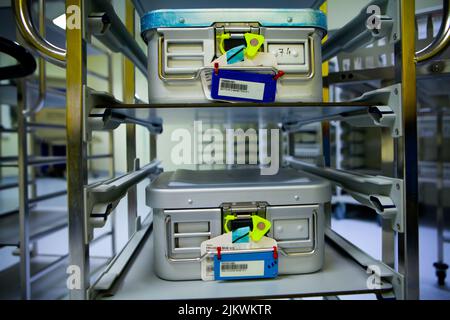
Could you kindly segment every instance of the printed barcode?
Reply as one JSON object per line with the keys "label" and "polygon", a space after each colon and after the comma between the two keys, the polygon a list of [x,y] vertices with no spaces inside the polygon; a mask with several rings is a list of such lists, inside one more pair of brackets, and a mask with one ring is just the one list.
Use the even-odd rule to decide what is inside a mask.
{"label": "printed barcode", "polygon": [[228,80],[224,80],[222,79],[220,83],[220,88],[221,90],[232,91],[244,92],[248,92],[248,85],[236,83],[236,82]]}
{"label": "printed barcode", "polygon": [[244,264],[228,263],[222,263],[221,266],[221,271],[228,271],[237,272],[246,271],[248,268],[248,264]]}

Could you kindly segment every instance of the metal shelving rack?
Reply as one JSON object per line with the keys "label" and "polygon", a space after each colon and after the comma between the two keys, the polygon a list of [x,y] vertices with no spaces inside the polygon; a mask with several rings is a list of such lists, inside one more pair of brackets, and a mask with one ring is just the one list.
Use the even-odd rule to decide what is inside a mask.
{"label": "metal shelving rack", "polygon": [[[1,232],[0,247],[19,247],[20,261],[14,268],[19,269],[18,275],[20,280],[20,296],[24,299],[31,299],[31,286],[53,270],[61,266],[67,256],[58,256],[48,260],[42,265],[42,256],[37,252],[38,248],[37,244],[40,239],[67,227],[67,212],[64,208],[56,207],[43,208],[37,205],[45,201],[64,196],[67,192],[63,190],[38,194],[38,178],[36,174],[36,169],[43,166],[62,163],[66,162],[64,157],[29,156],[29,143],[33,144],[35,129],[40,128],[62,129],[58,127],[36,122],[25,112],[30,105],[26,100],[27,80],[20,80],[13,86],[13,92],[17,93],[17,101],[11,105],[16,105],[17,115],[17,128],[8,129],[8,134],[17,133],[18,137],[19,152],[18,156],[2,157],[0,166],[17,168],[19,173],[17,183],[12,183],[2,186],[2,191],[14,189],[18,191],[18,208],[0,214],[0,228]],[[7,281],[11,281],[8,271],[1,271],[0,277]],[[14,290],[10,289],[12,295]],[[35,268],[38,263],[39,268]],[[10,294],[9,298],[14,297]]]}
{"label": "metal shelving rack", "polygon": [[[92,6],[90,1],[66,0],[66,8],[74,5],[81,9],[81,28],[67,29],[67,51],[51,47],[35,34],[29,41],[47,57],[67,66],[68,194],[69,206],[70,264],[79,267],[81,287],[71,289],[71,299],[111,298],[127,299],[224,298],[257,297],[262,298],[342,295],[356,293],[375,293],[379,298],[419,299],[417,187],[416,75],[416,63],[436,54],[448,39],[440,39],[429,48],[416,57],[414,21],[415,13],[414,1],[405,0],[375,0],[382,10],[382,32],[395,47],[395,84],[369,93],[353,101],[342,103],[331,102],[315,103],[254,104],[240,103],[233,104],[213,103],[201,108],[203,116],[212,121],[226,118],[240,123],[262,119],[282,122],[287,117],[299,120],[295,125],[290,121],[288,130],[292,135],[305,123],[322,122],[324,160],[322,166],[313,166],[286,154],[284,161],[287,165],[324,177],[341,186],[361,203],[374,209],[383,218],[382,231],[382,262],[374,259],[331,229],[329,214],[328,223],[325,266],[321,272],[305,275],[281,276],[274,280],[263,280],[251,283],[241,282],[164,281],[156,277],[152,270],[152,215],[142,221],[136,218],[136,204],[133,187],[140,181],[159,172],[159,164],[155,159],[156,149],[152,148],[151,163],[141,168],[134,158],[135,134],[133,124],[143,124],[158,134],[155,116],[167,121],[180,121],[184,113],[194,113],[199,106],[185,104],[155,105],[134,103],[132,67],[126,67],[124,104],[106,95],[86,91],[85,50],[84,42],[90,33],[91,12],[105,12],[101,6]],[[329,120],[339,120],[386,128],[389,133],[389,148],[384,148],[383,158],[391,164],[391,174],[384,176],[359,175],[330,168]],[[128,119],[127,139],[133,146],[127,150],[128,173],[114,180],[88,185],[86,178],[86,143],[94,116],[96,127],[110,128],[107,115],[117,119]],[[128,205],[129,237],[127,244],[95,281],[89,282],[89,246],[92,229],[103,225],[112,209],[128,190],[132,190]],[[371,41],[381,36],[366,29],[364,11],[327,41],[324,46],[324,61],[343,51],[347,33],[362,41]],[[125,26],[132,30],[134,16],[132,4],[127,0]],[[133,55],[127,55],[138,67],[139,55]],[[124,38],[125,43],[134,42],[129,32]],[[375,286],[368,286],[368,277],[375,279]],[[115,190],[114,194],[107,198],[108,190]],[[103,1],[97,0],[91,3],[103,5]],[[19,24],[24,24],[27,19],[19,19]]]}
{"label": "metal shelving rack", "polygon": [[[432,59],[424,60],[417,64],[416,71],[418,90],[418,121],[424,126],[419,132],[419,149],[423,149],[422,155],[427,152],[427,159],[437,150],[436,159],[432,161],[424,161],[419,156],[419,187],[422,193],[419,202],[436,207],[437,243],[437,260],[435,266],[439,284],[444,285],[448,266],[444,260],[444,247],[448,240],[444,233],[444,212],[445,202],[442,197],[448,182],[445,175],[446,169],[445,160],[442,156],[443,130],[443,123],[438,123],[438,119],[443,119],[445,112],[441,106],[444,102],[440,97],[443,87],[438,83],[446,83],[450,74],[449,50],[445,50],[445,45],[441,45],[442,53]],[[344,93],[359,94],[369,88],[395,83],[394,48],[382,38],[368,46],[349,52],[341,52],[333,61],[335,71],[323,80],[334,87],[339,86]],[[437,32],[441,24],[449,29],[448,9],[449,5],[448,1],[443,1],[443,8],[437,7],[426,8],[416,12],[415,22],[416,28],[416,49],[424,48],[435,41],[435,34],[442,38],[442,32]],[[337,198],[344,203],[355,204],[355,200],[347,195],[341,195]],[[433,192],[437,199],[433,200],[427,198],[434,198],[429,192],[425,192],[426,185],[432,186]],[[420,131],[425,133],[432,145],[421,139]],[[382,170],[390,170],[390,163],[382,162]],[[339,163],[342,155],[337,155],[336,158]],[[336,123],[337,131],[340,127],[341,123]]]}
{"label": "metal shelving rack", "polygon": [[[93,230],[104,226],[111,217],[115,207],[128,190],[129,214],[129,231],[131,236],[139,225],[137,214],[135,185],[150,174],[159,171],[156,161],[141,168],[135,157],[135,124],[145,125],[151,131],[160,132],[161,128],[160,124],[154,125],[131,116],[118,118],[115,113],[99,109],[94,110],[93,106],[116,101],[112,95],[95,91],[87,86],[86,60],[87,56],[86,43],[90,44],[93,36],[100,40],[110,51],[123,53],[128,59],[124,61],[124,102],[133,103],[135,94],[134,83],[134,65],[146,74],[146,57],[134,39],[134,12],[127,2],[127,22],[123,25],[109,1],[102,0],[90,1],[66,1],[67,12],[72,12],[81,24],[75,27],[67,26],[66,36],[66,49],[62,49],[48,43],[34,28],[28,10],[28,1],[14,1],[19,30],[27,43],[35,49],[44,59],[66,68],[66,84],[67,92],[66,101],[67,163],[68,181],[67,190],[69,210],[69,266],[74,266],[81,288],[74,287],[70,292],[71,298],[80,299],[87,298],[92,269],[89,252],[90,246],[93,242]],[[131,171],[123,176],[89,184],[87,175],[88,163],[88,146],[93,130],[106,130],[111,133],[121,123],[127,123],[127,166]],[[70,8],[78,9],[73,12]]]}
{"label": "metal shelving rack", "polygon": [[[331,71],[328,76],[324,78],[324,82],[330,86],[334,99],[342,99],[342,93],[346,96],[360,95],[361,93],[371,89],[386,86],[395,82],[394,47],[383,38],[350,52],[341,52],[329,62]],[[437,6],[416,11],[416,48],[423,48],[433,41],[437,22],[442,22],[443,10]],[[421,83],[431,80],[444,79],[445,82],[449,73],[449,65],[448,54],[444,53],[439,57],[418,65],[416,72],[419,89]],[[336,145],[335,156],[336,168],[348,167],[346,161],[349,155],[342,152],[346,145],[343,136],[343,123],[334,121],[333,125],[336,133]],[[352,197],[346,194],[339,188],[333,199],[333,203],[340,203],[335,212],[338,219],[345,218],[345,204],[359,204]],[[383,172],[390,169],[390,163],[381,163],[381,167],[375,171]],[[421,163],[419,158],[419,188],[421,184],[421,177],[420,173]],[[365,155],[367,159],[369,149],[365,147]],[[368,168],[364,166],[363,171],[374,171]],[[382,139],[386,133],[381,131]],[[362,153],[356,157],[364,157]],[[417,102],[421,103],[420,95]],[[360,129],[365,132],[366,127]],[[431,92],[425,96],[431,96]],[[350,148],[355,144],[349,144]],[[429,168],[428,162],[425,168]],[[361,142],[364,143],[364,137]]]}
{"label": "metal shelving rack", "polygon": [[[17,188],[19,196],[18,208],[0,215],[0,225],[1,231],[0,246],[9,246],[18,247],[20,255],[20,260],[18,264],[1,272],[0,276],[5,279],[4,283],[11,281],[16,277],[20,277],[20,292],[19,296],[23,299],[40,298],[61,298],[68,294],[64,287],[67,265],[69,254],[59,255],[38,254],[37,244],[39,240],[68,227],[68,206],[41,208],[39,203],[67,195],[67,188],[58,191],[38,194],[36,168],[58,164],[64,164],[68,161],[66,156],[35,156],[39,153],[35,146],[35,131],[40,130],[66,130],[66,125],[58,124],[44,123],[36,121],[36,114],[44,108],[64,108],[66,103],[66,90],[47,86],[45,62],[43,58],[39,58],[39,65],[37,83],[31,79],[24,79],[1,86],[2,94],[2,103],[15,107],[17,111],[17,128],[9,128],[5,130],[9,133],[17,133],[19,156],[1,157],[1,167],[17,167],[19,173],[18,182],[2,185],[2,190]],[[106,56],[108,68],[108,76],[102,76],[88,70],[89,75],[107,81],[108,91],[111,92],[113,83],[111,53],[94,44],[90,44],[90,53]],[[85,156],[88,161],[99,159],[110,159],[108,171],[109,177],[113,178],[115,174],[113,154],[113,137],[112,131],[109,135],[109,154],[95,154],[91,152]],[[45,3],[41,0],[38,8],[39,29],[36,33],[43,37],[46,23]],[[113,256],[115,252],[115,226],[112,220],[110,230],[93,239],[92,244],[108,236],[111,236],[111,245]],[[96,270],[109,261],[104,257],[96,257],[91,260]],[[29,7],[23,7],[24,3],[17,0],[14,4],[17,14],[20,8],[26,8],[26,18],[30,21]],[[26,42],[18,32],[17,38],[22,44]],[[52,283],[47,289],[44,282]],[[4,298],[17,298],[11,294]],[[59,278],[59,281],[51,281]]]}

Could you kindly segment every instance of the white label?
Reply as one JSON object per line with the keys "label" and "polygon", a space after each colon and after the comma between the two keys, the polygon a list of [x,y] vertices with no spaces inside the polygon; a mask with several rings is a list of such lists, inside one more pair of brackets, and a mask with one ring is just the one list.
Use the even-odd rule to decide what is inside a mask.
{"label": "white label", "polygon": [[305,48],[304,44],[268,44],[268,51],[274,55],[275,55],[278,64],[284,65],[299,64],[305,64]]}
{"label": "white label", "polygon": [[265,85],[264,83],[237,80],[231,79],[221,78],[219,81],[218,95],[222,96],[231,97],[243,98],[257,100],[263,100]]}
{"label": "white label", "polygon": [[265,264],[263,260],[257,261],[247,261],[225,262],[220,262],[220,277],[229,277],[252,276],[264,276],[264,268]]}

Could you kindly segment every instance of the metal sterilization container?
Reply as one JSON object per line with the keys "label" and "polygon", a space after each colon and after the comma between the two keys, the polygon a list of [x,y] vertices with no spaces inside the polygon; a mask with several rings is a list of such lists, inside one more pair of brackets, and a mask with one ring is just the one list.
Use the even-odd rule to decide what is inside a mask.
{"label": "metal sterilization container", "polygon": [[295,274],[315,272],[322,268],[324,257],[324,204],[331,202],[331,190],[329,182],[293,169],[282,168],[277,175],[271,176],[260,175],[260,171],[256,169],[246,169],[199,171],[181,170],[163,173],[146,189],[146,204],[153,208],[154,220],[154,269],[159,277],[170,280],[200,279],[200,245],[203,241],[224,234],[224,215],[231,212],[243,216],[256,214],[270,221],[272,226],[267,235],[277,241],[279,254],[279,274]]}
{"label": "metal sterilization container", "polygon": [[[246,35],[260,37],[261,41],[258,53],[273,54],[276,66],[261,64],[237,67],[233,63],[223,68],[251,72],[284,72],[284,76],[278,79],[276,87],[276,101],[284,102],[295,101],[322,101],[321,41],[327,30],[327,23],[325,14],[318,10],[306,9],[188,9],[170,10],[166,9],[149,12],[141,18],[141,29],[143,37],[148,45],[149,101],[155,103],[206,103],[210,102],[205,95],[202,72],[212,69],[211,63],[230,49],[240,45],[246,45]],[[232,89],[240,88],[237,84]]]}

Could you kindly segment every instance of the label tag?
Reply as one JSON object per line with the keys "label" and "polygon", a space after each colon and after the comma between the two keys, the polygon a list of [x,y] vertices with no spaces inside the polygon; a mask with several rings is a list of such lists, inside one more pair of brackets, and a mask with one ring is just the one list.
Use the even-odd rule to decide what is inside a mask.
{"label": "label tag", "polygon": [[212,73],[211,96],[214,99],[220,100],[243,101],[272,102],[275,100],[276,90],[276,85],[277,81],[272,74],[265,74],[219,69],[217,73],[215,72]]}
{"label": "label tag", "polygon": [[[201,255],[208,254],[201,262],[201,274],[202,280],[208,281],[217,280],[232,280],[243,279],[272,278],[278,276],[278,263],[277,244],[276,240],[264,236],[260,241],[255,242],[250,239],[245,243],[239,242],[233,243],[233,237],[232,232],[230,232],[202,242],[201,247]],[[220,253],[218,249],[220,246]]]}
{"label": "label tag", "polygon": [[200,73],[201,83],[202,81],[202,86],[205,96],[208,100],[213,100],[211,96],[212,76],[213,70],[211,69],[205,69]]}
{"label": "label tag", "polygon": [[278,272],[278,259],[274,259],[274,255],[273,251],[267,251],[265,252],[239,253],[227,254],[222,254],[219,260],[218,254],[214,256],[214,276],[215,280],[236,280],[245,279],[268,278],[273,278],[277,276]]}

